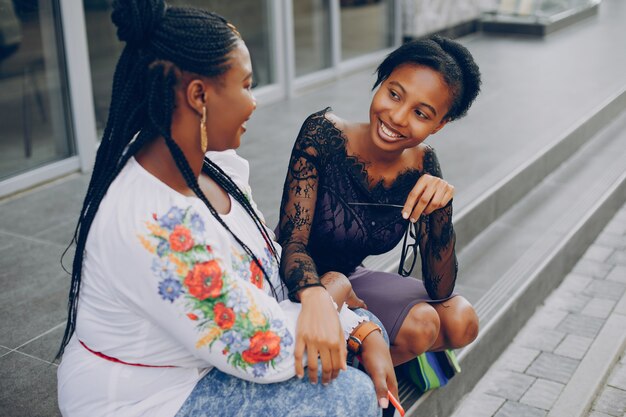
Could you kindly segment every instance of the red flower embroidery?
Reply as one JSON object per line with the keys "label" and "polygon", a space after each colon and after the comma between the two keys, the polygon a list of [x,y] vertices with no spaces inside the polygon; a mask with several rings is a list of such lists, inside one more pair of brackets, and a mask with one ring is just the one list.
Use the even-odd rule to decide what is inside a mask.
{"label": "red flower embroidery", "polygon": [[184,252],[190,250],[194,246],[194,242],[191,233],[188,229],[180,225],[176,225],[174,229],[169,238],[170,247],[174,251],[180,252]]}
{"label": "red flower embroidery", "polygon": [[184,279],[184,283],[188,288],[190,294],[200,300],[204,300],[208,298],[215,298],[220,295],[223,284],[222,277],[221,278],[222,272],[217,261],[214,260],[202,263],[197,263]]}
{"label": "red flower embroidery", "polygon": [[250,264],[250,268],[251,276],[250,281],[261,290],[263,287],[263,273],[257,262],[253,261]]}
{"label": "red flower embroidery", "polygon": [[245,361],[251,364],[270,361],[280,353],[280,341],[281,339],[278,335],[271,331],[260,331],[250,338],[250,347],[242,353],[242,356]]}
{"label": "red flower embroidery", "polygon": [[198,320],[198,316],[193,313],[187,313],[187,317],[190,319],[195,321]]}
{"label": "red flower embroidery", "polygon": [[215,321],[221,329],[230,329],[234,325],[235,319],[235,313],[232,309],[227,307],[222,303],[217,303],[214,308]]}

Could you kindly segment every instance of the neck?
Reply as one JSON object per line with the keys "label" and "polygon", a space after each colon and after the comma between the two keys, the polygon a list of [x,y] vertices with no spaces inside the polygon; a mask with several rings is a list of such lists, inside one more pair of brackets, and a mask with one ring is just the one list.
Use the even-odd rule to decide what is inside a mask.
{"label": "neck", "polygon": [[360,157],[374,164],[382,166],[389,166],[397,164],[406,150],[404,149],[397,151],[385,151],[375,146],[371,136],[371,127],[369,123],[367,123],[360,127],[356,136],[359,140],[355,141],[357,146],[352,147]]}
{"label": "neck", "polygon": [[[185,180],[181,171],[178,167],[163,137],[158,137],[140,150],[136,156],[137,161],[147,170],[166,184],[173,189],[185,195],[195,195]],[[186,158],[193,172],[195,178],[198,179],[201,172],[203,161],[203,155],[198,151],[192,151],[182,146],[180,142],[176,141]]]}

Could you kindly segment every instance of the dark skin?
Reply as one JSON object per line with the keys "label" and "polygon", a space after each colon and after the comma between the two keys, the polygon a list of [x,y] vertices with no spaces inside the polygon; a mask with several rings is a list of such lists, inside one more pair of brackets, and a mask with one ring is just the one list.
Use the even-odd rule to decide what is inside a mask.
{"label": "dark skin", "polygon": [[[200,121],[204,106],[207,110],[207,121],[208,151],[222,151],[239,147],[241,138],[246,129],[245,124],[256,107],[256,102],[252,94],[252,69],[249,52],[241,40],[230,55],[229,70],[218,79],[210,79],[192,74],[179,72],[179,82],[176,88],[176,104],[172,118],[171,135],[183,152],[192,169],[205,196],[220,214],[228,214],[231,208],[229,195],[216,182],[201,172],[205,153],[201,147]],[[171,155],[163,137],[157,137],[137,153],[136,160],[150,173],[174,190],[186,196],[196,196],[184,179]],[[389,351],[382,336],[375,331],[363,341],[363,362],[374,383],[379,399],[386,398],[388,388],[397,396],[397,384]],[[326,384],[336,377],[341,369],[346,369],[346,349],[341,328],[335,351],[343,353],[331,357],[329,350],[320,352],[312,342],[301,341],[300,351],[296,348],[296,376],[304,376],[303,356],[304,348],[308,347],[310,381],[317,384],[317,359],[319,355],[322,365],[322,383]],[[329,283],[329,287],[336,298],[336,303],[340,306],[347,300],[356,307],[350,297],[350,291],[346,292],[345,281],[333,279],[333,283]],[[333,319],[339,324],[338,316],[335,310]]]}
{"label": "dark skin", "polygon": [[[367,162],[367,170],[371,185],[381,181],[389,186],[404,170],[421,168],[427,148],[422,142],[429,136],[436,133],[448,123],[446,116],[452,101],[450,89],[440,74],[430,68],[411,64],[405,64],[396,68],[380,86],[372,98],[368,123],[355,123],[344,120],[331,113],[325,115],[345,134],[347,154]],[[412,308],[404,321],[390,349],[394,365],[398,365],[408,361],[421,353],[465,346],[476,338],[478,331],[478,318],[471,304],[463,297],[457,296],[445,302],[437,304],[419,303]],[[454,195],[454,187],[440,178],[426,174],[421,176],[407,197],[402,212],[405,219],[416,222],[422,214],[429,214],[447,205]],[[324,299],[323,289],[312,287],[299,292],[303,305],[303,313],[310,314],[317,319],[315,323],[298,329],[300,334],[312,333],[327,335],[319,342],[334,347],[332,322],[325,320],[331,311]],[[304,322],[310,322],[306,316],[300,319]]]}

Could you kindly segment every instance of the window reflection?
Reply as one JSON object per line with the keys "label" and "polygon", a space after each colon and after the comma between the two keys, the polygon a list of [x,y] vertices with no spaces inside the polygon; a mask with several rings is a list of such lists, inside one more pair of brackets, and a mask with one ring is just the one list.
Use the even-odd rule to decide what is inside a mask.
{"label": "window reflection", "polygon": [[296,76],[308,74],[331,66],[331,52],[330,7],[329,0],[298,0],[293,3],[293,21],[295,44],[295,56]]}
{"label": "window reflection", "polygon": [[394,35],[394,25],[399,23],[393,22],[393,0],[340,0],[341,18],[341,34],[342,56],[343,60],[349,59],[387,48],[393,45]]}
{"label": "window reflection", "polygon": [[58,44],[61,38],[55,23],[59,21],[58,1],[15,0],[0,0],[0,101],[0,121],[2,128],[0,135],[0,180],[45,164],[68,157],[74,153],[66,118],[69,113],[67,105],[66,88],[64,83],[65,75],[60,63]]}
{"label": "window reflection", "polygon": [[[168,4],[175,6],[191,6],[213,11],[223,16],[236,26],[246,43],[251,55],[256,86],[263,86],[274,82],[273,53],[271,46],[271,25],[269,0],[169,0]],[[91,67],[97,127],[99,131],[103,130],[107,119],[112,81],[115,65],[123,47],[122,43],[117,40],[115,27],[110,19],[111,10],[111,0],[83,0],[84,2]]]}

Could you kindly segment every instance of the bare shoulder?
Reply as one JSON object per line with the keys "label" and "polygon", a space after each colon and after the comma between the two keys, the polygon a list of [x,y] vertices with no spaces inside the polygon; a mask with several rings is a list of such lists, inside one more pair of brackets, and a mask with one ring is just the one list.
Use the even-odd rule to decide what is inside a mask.
{"label": "bare shoulder", "polygon": [[433,148],[426,144],[422,143],[412,148],[411,159],[412,165],[419,170],[423,170],[424,164],[425,159],[427,159],[429,153],[434,152]]}
{"label": "bare shoulder", "polygon": [[346,127],[349,123],[344,119],[340,117],[331,110],[328,110],[324,115],[326,119],[330,122],[338,129],[342,131],[345,131]]}

